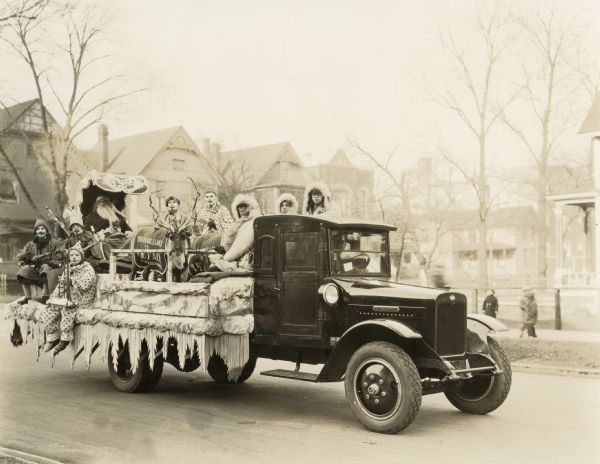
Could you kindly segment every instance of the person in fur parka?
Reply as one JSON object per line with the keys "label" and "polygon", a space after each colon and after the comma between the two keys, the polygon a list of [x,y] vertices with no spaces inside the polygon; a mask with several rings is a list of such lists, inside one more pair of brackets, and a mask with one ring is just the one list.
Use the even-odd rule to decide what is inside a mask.
{"label": "person in fur parka", "polygon": [[303,199],[302,215],[318,215],[326,213],[331,210],[331,194],[327,185],[321,182],[310,182],[305,188]]}
{"label": "person in fur parka", "polygon": [[278,198],[276,202],[277,208],[277,212],[274,214],[298,214],[298,202],[293,194],[287,193],[282,193]]}
{"label": "person in fur parka", "polygon": [[73,338],[73,333],[77,308],[90,304],[94,301],[96,294],[96,275],[91,264],[84,260],[84,251],[79,242],[68,250],[69,265],[65,269],[59,279],[59,283],[48,301],[48,305],[40,312],[39,319],[44,324],[46,333],[46,344],[43,351],[47,352],[54,348],[54,355],[63,350],[69,345]]}
{"label": "person in fur parka", "polygon": [[213,265],[222,271],[251,270],[253,262],[253,254],[252,249],[254,242],[254,234],[253,223],[255,218],[261,215],[260,207],[255,199],[248,195],[242,194],[238,194],[234,199],[231,207],[232,215],[235,221],[224,233],[221,241],[221,245],[226,251],[224,255],[214,255],[210,258]]}

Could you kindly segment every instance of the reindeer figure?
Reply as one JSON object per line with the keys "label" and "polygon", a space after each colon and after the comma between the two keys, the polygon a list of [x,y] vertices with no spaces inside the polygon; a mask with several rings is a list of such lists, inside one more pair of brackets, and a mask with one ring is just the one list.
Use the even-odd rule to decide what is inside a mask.
{"label": "reindeer figure", "polygon": [[[196,189],[196,194],[194,202],[189,215],[184,219],[182,215],[178,212],[179,200],[174,197],[168,197],[167,202],[170,211],[163,220],[159,212],[152,203],[152,193],[150,193],[149,200],[150,207],[153,211],[153,219],[156,226],[154,230],[161,229],[165,231],[164,237],[166,238],[165,249],[169,251],[168,256],[169,267],[172,269],[174,281],[180,282],[182,273],[186,265],[186,253],[190,246],[190,238],[192,234],[192,227],[195,223],[194,214],[197,203],[200,197],[200,193]],[[157,245],[158,243],[149,242],[148,245]]]}

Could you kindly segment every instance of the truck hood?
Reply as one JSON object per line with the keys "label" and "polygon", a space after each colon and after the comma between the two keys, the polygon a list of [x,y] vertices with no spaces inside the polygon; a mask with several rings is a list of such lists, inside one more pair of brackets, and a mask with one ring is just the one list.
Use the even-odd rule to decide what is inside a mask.
{"label": "truck hood", "polygon": [[407,300],[434,300],[446,290],[404,284],[400,284],[386,281],[356,277],[354,278],[333,278],[332,280],[342,288],[343,292],[344,302],[351,304],[377,304],[384,305],[397,304]]}

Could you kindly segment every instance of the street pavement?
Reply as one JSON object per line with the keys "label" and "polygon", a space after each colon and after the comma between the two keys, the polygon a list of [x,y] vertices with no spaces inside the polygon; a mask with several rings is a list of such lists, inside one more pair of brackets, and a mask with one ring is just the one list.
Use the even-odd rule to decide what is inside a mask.
{"label": "street pavement", "polygon": [[426,396],[417,419],[409,428],[397,435],[381,435],[366,430],[354,419],[346,402],[342,384],[314,384],[260,376],[259,371],[279,367],[290,368],[289,363],[260,360],[255,374],[243,385],[219,386],[200,373],[182,374],[168,366],[156,390],[149,394],[122,394],[113,389],[105,364],[96,357],[89,372],[78,362],[72,370],[66,359],[59,359],[53,369],[47,356],[36,362],[33,347],[12,348],[6,340],[0,340],[3,373],[0,377],[0,446],[67,463],[223,463],[227,462],[264,463],[328,462],[337,463],[445,461],[459,464],[482,462],[495,464],[592,462],[600,453],[597,431],[600,425],[600,379],[514,373],[512,391],[505,404],[487,416],[466,415],[455,410],[442,394]]}

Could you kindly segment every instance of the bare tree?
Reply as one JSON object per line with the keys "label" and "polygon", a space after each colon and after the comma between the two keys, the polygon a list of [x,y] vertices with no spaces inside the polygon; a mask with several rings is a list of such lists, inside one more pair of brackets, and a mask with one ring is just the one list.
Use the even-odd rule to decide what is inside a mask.
{"label": "bare tree", "polygon": [[16,2],[4,0],[0,2],[0,28],[9,21],[21,18],[25,18],[34,19],[39,10],[44,4],[48,3],[48,0],[22,1]]}
{"label": "bare tree", "polygon": [[224,160],[220,157],[205,154],[202,158],[203,164],[218,187],[219,198],[221,203],[226,205],[230,205],[237,194],[248,190],[252,187],[254,180],[247,160],[237,158]]}
{"label": "bare tree", "polygon": [[548,207],[546,196],[553,191],[551,164],[566,164],[558,159],[560,142],[565,135],[575,132],[583,116],[577,111],[588,106],[584,103],[598,87],[598,75],[593,76],[592,68],[582,59],[581,30],[577,18],[559,14],[554,5],[545,4],[528,10],[517,20],[522,32],[522,77],[524,89],[520,103],[511,114],[506,110],[502,115],[502,119],[522,144],[533,163],[535,170],[530,182],[534,189],[537,205],[537,272],[540,283],[546,284],[547,273]]}
{"label": "bare tree", "polygon": [[[400,242],[395,280],[398,281],[402,265],[402,257],[405,252],[406,244],[410,242],[415,253],[423,257],[425,271],[436,258],[437,252],[443,238],[449,231],[446,212],[450,204],[449,196],[439,200],[443,202],[433,207],[432,202],[424,198],[431,195],[429,181],[432,179],[424,179],[406,169],[401,172],[399,176],[395,174],[392,163],[397,155],[397,146],[387,154],[385,161],[381,161],[372,153],[364,148],[354,139],[350,139],[349,143],[355,150],[374,164],[381,175],[388,179],[389,185],[376,197],[382,212],[382,219],[390,222],[398,227],[396,233]],[[427,250],[423,249],[420,230],[427,230],[431,235]],[[422,204],[421,211],[415,213],[411,205],[411,199],[416,199]],[[394,205],[386,211],[383,203],[393,201]]]}
{"label": "bare tree", "polygon": [[[5,103],[0,98],[0,151],[1,169],[10,173],[16,180],[22,193],[27,201],[36,213],[41,214],[41,208],[34,200],[19,170],[13,161],[3,141],[11,132],[16,133],[28,143],[33,143],[30,136],[16,124],[18,116],[13,114]],[[12,22],[22,20],[36,20],[38,15],[41,13],[49,0],[22,1],[16,3],[5,0],[0,3],[0,36],[4,28]]]}
{"label": "bare tree", "polygon": [[[21,0],[22,10],[28,14],[9,17],[0,38],[28,69],[41,109],[41,123],[45,141],[43,150],[38,154],[51,175],[55,191],[54,205],[61,210],[67,205],[67,183],[72,170],[72,161],[76,153],[75,140],[87,129],[100,121],[111,104],[140,90],[118,91],[119,82],[124,76],[110,70],[109,61],[112,55],[104,50],[104,36],[111,19],[107,11],[94,6],[90,3],[76,3],[57,0],[44,2],[36,0]],[[59,107],[64,123],[60,126],[51,118],[46,105],[51,101]]]}
{"label": "bare tree", "polygon": [[473,39],[466,45],[459,45],[451,31],[442,34],[441,41],[452,71],[443,88],[443,84],[435,85],[425,78],[425,88],[430,99],[450,111],[457,119],[476,143],[478,174],[472,175],[468,166],[474,165],[472,161],[466,163],[458,161],[445,150],[439,150],[439,154],[445,158],[463,174],[466,181],[472,186],[477,200],[479,217],[478,234],[478,288],[483,289],[488,286],[487,263],[487,219],[491,201],[489,195],[487,159],[491,131],[497,125],[503,112],[516,98],[518,91],[504,92],[500,90],[506,87],[501,80],[502,72],[501,63],[509,54],[509,47],[514,39],[510,19],[497,8],[489,12],[481,11],[477,13],[472,26]]}

